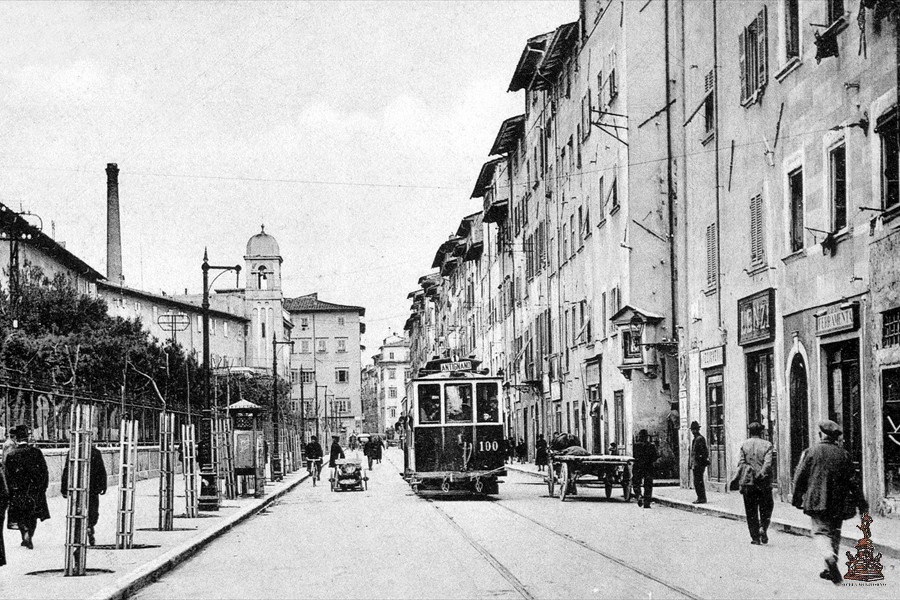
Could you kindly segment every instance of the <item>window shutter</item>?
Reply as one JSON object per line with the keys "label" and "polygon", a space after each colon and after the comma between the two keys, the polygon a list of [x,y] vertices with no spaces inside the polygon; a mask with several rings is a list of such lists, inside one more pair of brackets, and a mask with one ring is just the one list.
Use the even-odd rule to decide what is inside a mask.
{"label": "window shutter", "polygon": [[755,196],[751,201],[751,265],[760,265],[765,263],[764,234],[763,223],[762,196]]}
{"label": "window shutter", "polygon": [[743,103],[747,98],[749,94],[747,93],[748,81],[746,70],[747,65],[745,41],[747,37],[747,32],[745,28],[739,35],[739,60],[740,82],[740,88],[741,94],[740,99]]}
{"label": "window shutter", "polygon": [[763,88],[767,83],[768,79],[768,55],[767,42],[768,38],[767,31],[767,7],[764,5],[757,18],[756,26],[758,51],[757,52],[757,60],[758,74],[756,88]]}
{"label": "window shutter", "polygon": [[717,238],[715,222],[707,227],[706,237],[707,255],[707,283],[709,288],[715,288],[718,284]]}
{"label": "window shutter", "polygon": [[706,75],[704,81],[704,93],[708,95],[709,93],[713,91],[714,83],[714,71],[711,69]]}

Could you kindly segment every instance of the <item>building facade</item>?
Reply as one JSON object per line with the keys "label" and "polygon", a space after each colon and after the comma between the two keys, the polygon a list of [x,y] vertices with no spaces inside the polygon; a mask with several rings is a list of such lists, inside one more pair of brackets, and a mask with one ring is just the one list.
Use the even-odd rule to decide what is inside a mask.
{"label": "building facade", "polygon": [[508,433],[532,446],[536,434],[566,431],[579,436],[587,449],[600,452],[612,443],[629,451],[636,432],[646,428],[661,450],[660,477],[679,475],[688,486],[689,422],[698,421],[711,446],[710,487],[724,491],[751,421],[763,423],[776,451],[776,488],[782,498],[790,497],[792,474],[803,450],[816,440],[817,422],[828,417],[840,423],[870,501],[884,514],[897,514],[900,495],[900,283],[897,223],[900,210],[896,1],[866,0],[614,3],[580,0],[580,19],[526,40],[508,89],[524,93],[524,112],[503,121],[472,193],[484,210],[464,218],[456,235],[439,245],[432,267],[438,271],[419,280],[407,325],[414,369],[429,357],[476,355],[505,380]]}
{"label": "building facade", "polygon": [[373,366],[376,372],[375,398],[377,403],[375,428],[369,431],[388,433],[389,439],[393,437],[394,430],[402,411],[402,401],[407,393],[407,385],[411,377],[410,344],[406,338],[393,334],[384,339],[378,353],[373,358]]}
{"label": "building facade", "polygon": [[345,441],[351,434],[360,432],[363,426],[363,413],[361,375],[361,335],[365,329],[361,319],[365,314],[365,308],[320,301],[316,293],[285,300],[284,306],[293,324],[291,365],[294,387],[293,397],[305,408],[304,415],[307,431],[321,436],[339,435]]}

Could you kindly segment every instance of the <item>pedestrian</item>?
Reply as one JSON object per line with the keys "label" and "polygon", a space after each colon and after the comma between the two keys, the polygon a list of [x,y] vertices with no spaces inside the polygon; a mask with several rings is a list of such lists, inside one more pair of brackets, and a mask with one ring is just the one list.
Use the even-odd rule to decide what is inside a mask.
{"label": "pedestrian", "polygon": [[364,455],[367,457],[369,470],[373,470],[372,469],[374,458],[373,438],[369,437],[364,444],[363,449]]}
{"label": "pedestrian", "polygon": [[0,566],[4,566],[6,563],[5,552],[5,546],[3,537],[4,523],[4,518],[6,515],[8,504],[9,494],[4,471],[6,470],[0,466]]}
{"label": "pedestrian", "polygon": [[819,574],[821,578],[831,580],[836,586],[843,581],[837,562],[837,554],[840,542],[842,521],[855,516],[857,509],[862,513],[868,512],[868,505],[849,453],[837,443],[842,433],[840,426],[835,421],[825,420],[819,424],[819,442],[803,452],[794,477],[792,504],[811,517],[813,537],[821,555],[825,559],[826,569]]}
{"label": "pedestrian", "polygon": [[658,458],[658,451],[655,445],[650,442],[648,433],[645,428],[638,432],[637,440],[633,448],[634,462],[632,468],[632,484],[634,495],[637,500],[637,505],[647,509],[651,508],[654,478],[654,464]]}
{"label": "pedestrian", "polygon": [[5,439],[2,446],[2,463],[5,464],[5,461],[8,454],[17,445],[15,440],[11,429],[7,430]]}
{"label": "pedestrian", "polygon": [[[88,527],[87,532],[89,545],[95,545],[95,527],[99,519],[99,508],[100,500],[99,496],[105,494],[107,490],[107,473],[101,452],[92,444],[91,449],[88,512]],[[67,497],[69,489],[69,455],[67,455],[62,474],[60,491],[63,497]]]}
{"label": "pedestrian", "polygon": [[350,450],[354,452],[357,448],[357,439],[355,435],[351,434],[348,441]]}
{"label": "pedestrian", "polygon": [[317,436],[311,436],[310,442],[307,443],[304,448],[304,455],[307,461],[307,468],[310,475],[316,477],[316,480],[320,480],[321,470],[321,463],[323,456],[323,450],[321,445],[318,441]]}
{"label": "pedestrian", "polygon": [[383,450],[386,446],[384,440],[379,436],[373,436],[373,457],[376,463],[379,464],[381,463]]}
{"label": "pedestrian", "polygon": [[737,472],[730,485],[730,489],[738,489],[743,496],[746,518],[752,545],[768,544],[767,530],[769,526],[774,505],[772,493],[772,478],[773,444],[761,437],[766,428],[758,422],[754,422],[749,425],[749,437],[741,446]]}
{"label": "pedestrian", "polygon": [[693,421],[690,425],[690,429],[693,435],[689,457],[689,470],[691,470],[693,477],[693,481],[697,497],[693,504],[703,504],[707,502],[704,479],[704,472],[709,463],[709,452],[706,440],[700,433],[700,426],[697,421]]}
{"label": "pedestrian", "polygon": [[49,483],[48,469],[43,454],[39,449],[28,444],[29,431],[25,425],[18,425],[12,430],[17,445],[8,453],[5,464],[7,484],[9,488],[9,502],[8,519],[18,525],[22,538],[21,545],[33,550],[33,540],[38,520],[43,521],[50,518],[49,508],[47,504],[46,493]]}
{"label": "pedestrian", "polygon": [[511,465],[513,463],[516,455],[516,443],[514,437],[510,436],[507,440],[507,448],[508,460]]}
{"label": "pedestrian", "polygon": [[338,459],[344,459],[345,457],[344,451],[339,443],[339,436],[336,435],[332,437],[332,444],[330,448],[330,456],[329,467],[334,468]]}
{"label": "pedestrian", "polygon": [[518,461],[520,464],[526,462],[527,458],[527,446],[524,439],[520,438],[516,448]]}
{"label": "pedestrian", "polygon": [[535,446],[535,463],[538,468],[538,472],[542,472],[548,461],[548,446],[543,434],[539,434]]}

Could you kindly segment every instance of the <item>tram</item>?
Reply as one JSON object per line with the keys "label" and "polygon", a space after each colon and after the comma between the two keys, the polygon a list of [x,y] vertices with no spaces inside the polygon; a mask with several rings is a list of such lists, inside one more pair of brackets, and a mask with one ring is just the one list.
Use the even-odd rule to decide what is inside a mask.
{"label": "tram", "polygon": [[416,493],[443,494],[498,494],[498,477],[506,475],[504,462],[506,453],[500,410],[501,379],[477,370],[479,360],[453,361],[445,360],[430,361],[410,383],[410,392],[404,404],[404,478]]}

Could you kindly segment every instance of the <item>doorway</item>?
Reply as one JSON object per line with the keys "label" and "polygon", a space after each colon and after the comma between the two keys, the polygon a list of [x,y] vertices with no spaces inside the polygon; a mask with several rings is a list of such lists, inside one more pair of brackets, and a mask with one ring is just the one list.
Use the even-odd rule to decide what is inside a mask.
{"label": "doorway", "polygon": [[829,418],[841,426],[843,433],[844,447],[849,453],[856,469],[861,470],[862,447],[861,432],[861,408],[858,340],[855,339],[825,347],[828,383],[828,398]]}
{"label": "doorway", "polygon": [[808,397],[808,385],[806,365],[802,355],[797,354],[792,361],[789,376],[790,428],[790,467],[792,476],[800,460],[802,453],[809,445],[809,420]]}
{"label": "doorway", "polygon": [[706,380],[707,414],[707,433],[709,452],[709,479],[716,481],[723,481],[727,478],[725,429],[724,414],[724,395],[723,376],[721,372],[709,373]]}
{"label": "doorway", "polygon": [[772,476],[773,483],[777,481],[777,462],[778,447],[777,424],[775,420],[774,401],[774,356],[771,349],[746,355],[748,391],[748,402],[747,425],[753,422],[758,422],[765,427],[763,438],[773,443]]}

